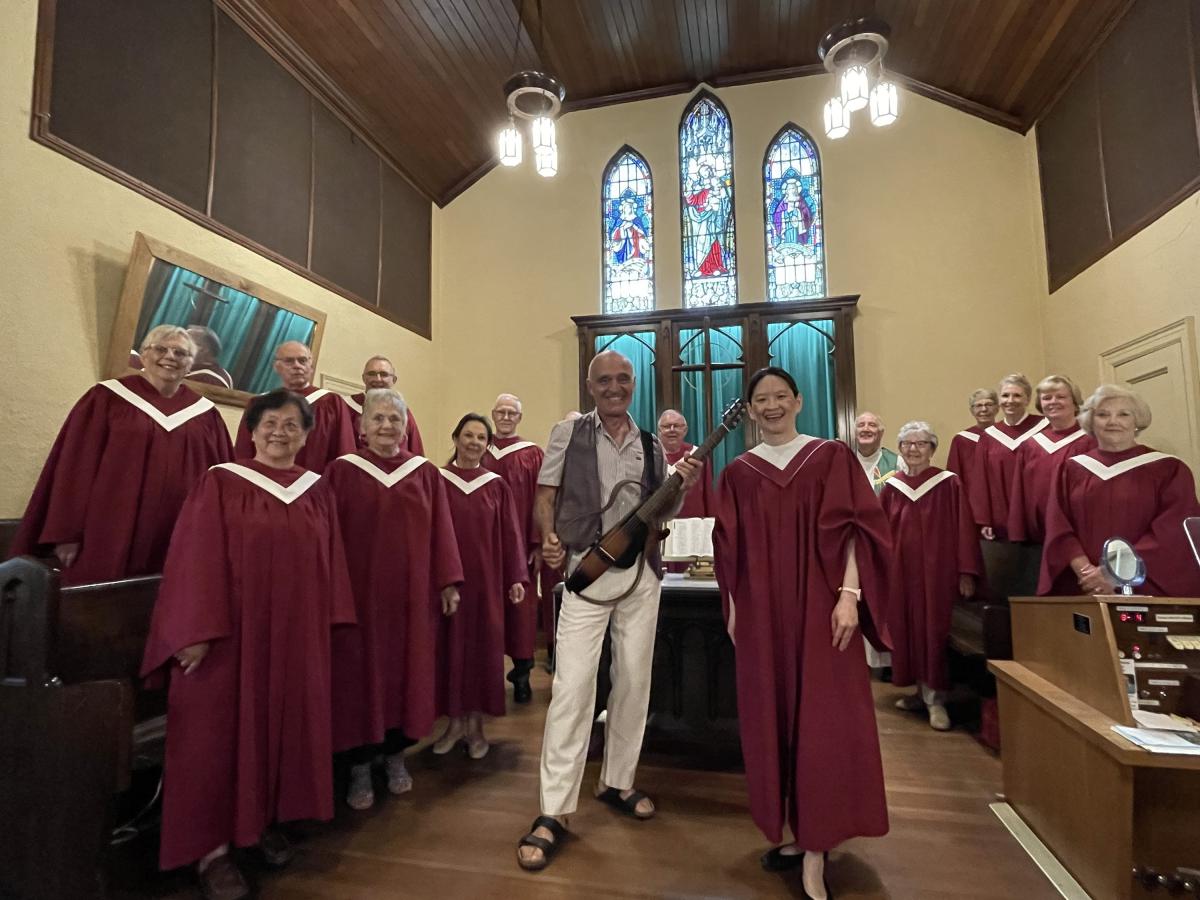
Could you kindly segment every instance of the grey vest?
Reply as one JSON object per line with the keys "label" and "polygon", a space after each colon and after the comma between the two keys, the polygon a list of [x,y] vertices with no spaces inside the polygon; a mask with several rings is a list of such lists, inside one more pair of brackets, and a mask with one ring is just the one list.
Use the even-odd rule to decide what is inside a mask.
{"label": "grey vest", "polygon": [[[601,496],[596,443],[596,430],[591,415],[576,420],[570,441],[565,452],[562,479],[556,498],[555,526],[557,535],[569,551],[582,552],[603,535],[600,511],[609,498]],[[664,477],[662,457],[656,436],[641,429],[644,464],[641,479],[641,498],[646,499],[662,484]],[[661,558],[656,545],[647,560],[656,576],[661,570]]]}

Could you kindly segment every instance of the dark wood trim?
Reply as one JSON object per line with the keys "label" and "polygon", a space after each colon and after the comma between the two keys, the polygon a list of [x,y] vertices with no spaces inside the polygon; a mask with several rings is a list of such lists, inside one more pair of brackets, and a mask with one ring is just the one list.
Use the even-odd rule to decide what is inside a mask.
{"label": "dark wood trim", "polygon": [[743,85],[824,74],[826,70],[821,63],[810,64],[759,71],[715,76],[709,81],[713,86],[719,88]]}
{"label": "dark wood trim", "polygon": [[[808,131],[789,120],[771,138],[765,148],[759,170],[765,172],[772,149],[782,136],[791,131],[796,132],[809,142],[814,151],[817,177],[822,194],[818,199],[822,238],[821,269],[822,281],[828,291],[827,266],[824,250],[825,208],[823,197],[824,177],[819,148],[815,139]],[[760,207],[762,215],[762,225],[764,238],[768,227],[767,212],[766,179],[765,175],[760,184],[762,200]],[[763,263],[764,267],[764,286],[769,286],[770,263],[766,246],[764,245]]]}
{"label": "dark wood trim", "polygon": [[212,72],[210,119],[210,140],[205,205],[204,214],[211,218],[213,214],[213,203],[215,180],[216,159],[218,143],[219,76],[220,50],[220,40],[219,36],[220,18],[218,8],[214,4],[211,8],[213,35],[211,58]]}
{"label": "dark wood trim", "polygon": [[581,327],[603,327],[608,331],[616,331],[618,325],[623,330],[646,330],[638,327],[664,320],[671,321],[679,319],[695,320],[727,310],[743,314],[786,313],[799,314],[804,318],[831,318],[837,313],[856,308],[861,295],[851,294],[812,300],[793,301],[740,303],[734,306],[684,309],[678,308],[653,310],[645,313],[634,313],[611,316],[596,314],[570,316],[572,322]]}
{"label": "dark wood trim", "polygon": [[1111,245],[1113,233],[1110,205],[1108,195],[1107,173],[1105,168],[1104,135],[1101,95],[1102,87],[1100,67],[1097,63],[1093,68],[1096,83],[1095,94],[1096,139],[1100,165],[1099,169],[1106,229],[1108,236],[1108,241]]}
{"label": "dark wood trim", "polygon": [[888,71],[888,78],[913,93],[1001,127],[1023,134],[1027,132],[1033,123],[1026,123],[1017,117],[977,102],[962,97],[893,71]]}
{"label": "dark wood trim", "polygon": [[499,164],[495,156],[493,155],[457,183],[448,188],[442,195],[434,200],[439,208],[443,208],[481,179]]}
{"label": "dark wood trim", "polygon": [[588,98],[564,101],[562,114],[594,109],[606,106],[659,98],[693,92],[705,82],[675,82],[669,84]]}
{"label": "dark wood trim", "polygon": [[[377,177],[379,201],[379,213],[377,233],[377,268],[376,291],[376,303],[382,308],[383,247],[384,243],[384,208],[385,204],[384,191],[383,162],[377,158]],[[432,256],[432,240],[430,246]],[[430,311],[432,321],[432,307]],[[432,295],[430,299],[432,305]]]}
{"label": "dark wood trim", "polygon": [[36,30],[34,72],[30,137],[36,140],[40,134],[47,133],[51,114],[50,109],[51,88],[53,75],[53,42],[55,30],[57,0],[40,0]]}
{"label": "dark wood trim", "polygon": [[[646,157],[626,142],[610,158],[604,167],[600,184],[601,196],[601,228],[600,279],[601,288],[600,305],[602,312],[604,308],[607,267],[608,241],[607,203],[605,192],[609,177],[618,160],[625,154],[629,154],[637,158],[646,168],[650,181],[651,198],[653,198],[654,181],[652,169]],[[657,308],[657,283],[652,273],[651,277],[652,293],[652,308]],[[650,233],[651,245],[653,248],[654,224],[652,210],[650,218]],[[654,265],[653,257],[650,264]]]}
{"label": "dark wood trim", "polygon": [[[735,176],[736,160],[733,121],[728,109],[718,96],[706,87],[702,87],[688,101],[681,113],[676,131],[677,162],[679,174],[679,194],[680,248],[681,304],[686,304],[686,289],[687,277],[685,267],[686,254],[683,247],[686,238],[683,222],[685,214],[683,192],[685,185],[685,171],[680,154],[679,136],[689,116],[702,100],[710,100],[726,117],[729,129],[729,144],[730,166],[729,170],[730,218],[734,239],[733,253],[731,258],[734,283],[734,308],[738,305],[740,286],[737,257],[738,243],[736,232],[737,223],[736,206],[736,180]],[[695,313],[701,307],[692,307],[689,311]]]}
{"label": "dark wood trim", "polygon": [[305,265],[306,270],[311,271],[312,265],[315,227],[315,198],[316,176],[316,98],[309,94],[310,111],[310,153],[309,158],[310,168],[307,237]]}

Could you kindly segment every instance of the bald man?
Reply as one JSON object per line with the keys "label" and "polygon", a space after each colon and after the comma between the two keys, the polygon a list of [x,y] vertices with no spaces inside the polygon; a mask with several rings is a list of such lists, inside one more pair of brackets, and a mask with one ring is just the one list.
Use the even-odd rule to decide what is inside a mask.
{"label": "bald man", "polygon": [[[528,540],[525,556],[533,572],[540,562],[540,535],[533,520],[533,505],[538,475],[544,456],[542,449],[535,443],[521,438],[517,433],[523,414],[521,401],[515,394],[503,393],[496,398],[491,413],[495,429],[494,440],[483,457],[482,466],[500,474],[509,485],[522,529]],[[528,703],[532,696],[529,675],[534,663],[538,603],[525,602],[518,604],[505,604],[505,653],[513,659],[513,668],[506,677],[513,685],[515,703]],[[527,598],[531,591],[531,581],[526,587]]]}
{"label": "bald man", "polygon": [[[311,383],[314,370],[314,361],[310,348],[302,342],[288,341],[276,348],[273,366],[282,381],[283,387],[306,398],[313,410],[315,421],[304,445],[296,457],[296,465],[320,474],[330,462],[342,455],[354,452],[356,445],[355,433],[349,408],[339,394],[328,390],[315,388]],[[244,415],[237,431],[234,459],[249,459],[254,457],[255,451]]]}
{"label": "bald man", "polygon": [[856,453],[859,462],[872,485],[874,492],[879,495],[886,482],[898,471],[902,472],[906,471],[903,463],[895,452],[883,446],[884,426],[880,417],[873,412],[865,411],[859,415],[855,421]]}
{"label": "bald man", "polygon": [[[362,407],[366,390],[379,389],[396,390],[397,377],[394,366],[387,357],[376,355],[366,361],[362,375],[365,390],[344,398],[351,410],[353,427],[359,447],[365,447],[365,440],[361,428]],[[418,456],[424,455],[422,438],[411,408],[409,406],[405,435],[400,445],[401,449]]]}

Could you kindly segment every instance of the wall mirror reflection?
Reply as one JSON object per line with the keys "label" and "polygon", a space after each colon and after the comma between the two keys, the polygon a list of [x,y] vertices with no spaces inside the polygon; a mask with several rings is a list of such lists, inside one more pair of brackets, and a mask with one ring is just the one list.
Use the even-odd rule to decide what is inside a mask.
{"label": "wall mirror reflection", "polygon": [[170,324],[187,328],[198,348],[188,379],[192,388],[221,402],[244,405],[248,398],[279,386],[279,379],[272,366],[275,348],[285,341],[300,341],[311,348],[315,366],[325,322],[325,314],[145,235],[137,233],[110,345],[108,373],[111,378],[142,369],[138,351],[145,335],[157,325]]}

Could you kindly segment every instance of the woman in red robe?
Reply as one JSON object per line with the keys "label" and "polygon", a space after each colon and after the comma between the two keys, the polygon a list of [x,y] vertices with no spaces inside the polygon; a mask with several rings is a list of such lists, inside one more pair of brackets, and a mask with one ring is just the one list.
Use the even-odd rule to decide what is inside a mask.
{"label": "woman in red robe", "polygon": [[958,475],[965,489],[969,490],[968,482],[974,463],[975,452],[984,431],[995,423],[998,410],[998,394],[993,390],[979,387],[969,396],[969,408],[977,423],[954,435],[950,445],[946,468]]}
{"label": "woman in red robe", "polygon": [[433,746],[434,754],[446,754],[461,740],[465,740],[471,759],[482,759],[490,748],[483,731],[482,715],[503,716],[505,712],[504,669],[504,606],[506,598],[514,604],[523,602],[528,574],[525,555],[527,531],[519,526],[510,488],[498,474],[482,467],[482,458],[492,439],[492,428],[485,417],[472,413],[465,415],[453,431],[455,455],[443,470],[464,576],[459,609],[453,617],[443,619],[439,626],[437,676],[438,713],[450,717],[446,729]]}
{"label": "woman in red robe", "polygon": [[890,523],[893,549],[889,579],[888,625],[892,644],[893,683],[897,686],[918,685],[917,691],[897,699],[896,707],[909,711],[927,710],[931,727],[942,732],[952,727],[945,703],[950,684],[946,653],[953,607],[958,597],[972,597],[982,569],[977,530],[960,477],[930,464],[939,441],[931,425],[920,420],[906,423],[898,432],[899,448],[907,469],[886,482],[880,500]]}
{"label": "woman in red robe", "polygon": [[1017,451],[1024,442],[1046,427],[1046,419],[1040,415],[1030,415],[1027,411],[1033,388],[1024,374],[1015,373],[1004,377],[999,384],[999,402],[1004,420],[985,428],[975,451],[971,473],[967,481],[971,507],[984,538],[990,540],[1007,540],[1008,502],[1017,465]]}
{"label": "woman in red robe", "polygon": [[1058,468],[1046,515],[1046,533],[1038,591],[1040,595],[1107,594],[1115,591],[1101,564],[1102,547],[1109,538],[1120,537],[1131,543],[1145,563],[1146,580],[1139,592],[1164,597],[1200,597],[1200,572],[1183,527],[1184,519],[1200,515],[1193,476],[1187,465],[1177,458],[1137,443],[1137,433],[1151,424],[1150,408],[1136,392],[1114,385],[1100,385],[1084,405],[1079,418],[1080,426],[1094,437],[1098,446],[1087,453],[1066,459]]}
{"label": "woman in red robe", "polygon": [[311,408],[300,396],[281,389],[251,400],[246,415],[256,450],[254,459],[214,466],[189,495],[172,538],[143,660],[142,675],[161,678],[164,669],[170,673],[160,863],[164,870],[195,862],[206,894],[227,897],[246,896],[245,881],[229,854],[229,846],[259,845],[270,864],[283,865],[292,851],[274,822],[332,818],[330,642],[331,626],[354,622],[354,610],[334,499],[317,475],[293,464],[314,419]]}
{"label": "woman in red robe", "polygon": [[757,372],[749,381],[750,412],[765,441],[727,465],[719,481],[714,539],[717,573],[728,630],[736,646],[737,693],[742,744],[753,820],[772,843],[781,842],[783,825],[789,825],[794,843],[767,852],[761,863],[772,872],[802,866],[804,889],[817,900],[828,896],[824,881],[824,852],[855,836],[883,835],[888,829],[882,767],[868,671],[861,652],[848,652],[861,625],[872,641],[885,650],[885,598],[884,578],[890,549],[887,520],[852,450],[842,443],[798,434],[795,422],[803,401],[790,374],[773,366]]}
{"label": "woman in red robe", "polygon": [[1007,529],[1009,540],[1041,544],[1044,538],[1046,504],[1053,487],[1054,474],[1064,459],[1089,452],[1096,447],[1095,439],[1082,430],[1076,419],[1083,401],[1080,389],[1069,378],[1059,375],[1048,375],[1036,387],[1036,408],[1046,416],[1048,426],[1018,447],[1008,506],[1009,514]]}
{"label": "woman in red robe", "polygon": [[185,329],[163,324],[148,332],[142,344],[141,372],[96,384],[73,407],[55,442],[23,516],[11,549],[11,555],[55,556],[65,585],[101,582],[161,572],[173,528],[187,494],[211,466],[234,458],[229,431],[213,403],[182,384],[191,367],[196,347]]}
{"label": "woman in red robe", "polygon": [[410,791],[413,783],[405,764],[404,750],[432,731],[436,716],[434,680],[438,620],[458,608],[462,570],[444,483],[435,464],[404,449],[407,408],[401,395],[392,389],[372,389],[365,394],[361,423],[366,448],[339,458],[328,466],[323,477],[335,494],[355,600],[359,629],[337,629],[333,636],[333,750],[344,753],[351,770],[346,801],[353,809],[366,810],[375,802],[370,763],[379,753],[384,756],[388,790],[395,795]]}

